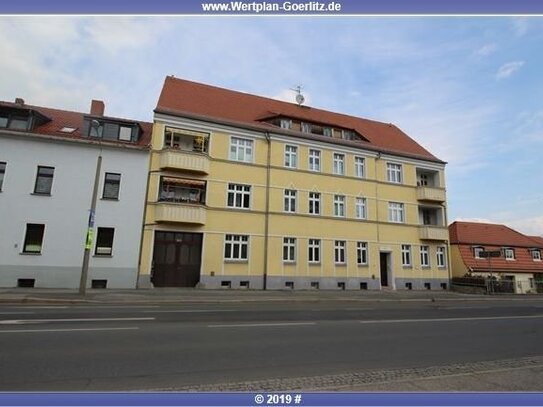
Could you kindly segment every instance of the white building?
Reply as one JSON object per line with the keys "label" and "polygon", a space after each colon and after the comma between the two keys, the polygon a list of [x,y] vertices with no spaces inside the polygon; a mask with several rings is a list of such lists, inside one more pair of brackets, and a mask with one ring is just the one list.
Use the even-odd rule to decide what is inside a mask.
{"label": "white building", "polygon": [[26,105],[20,98],[14,103],[0,101],[0,287],[28,287],[77,288],[80,281],[90,208],[98,155],[102,155],[95,220],[94,237],[91,248],[88,287],[103,288],[136,288],[143,215],[147,181],[151,124],[103,116],[104,104],[100,101],[92,101],[90,114],[80,113]]}

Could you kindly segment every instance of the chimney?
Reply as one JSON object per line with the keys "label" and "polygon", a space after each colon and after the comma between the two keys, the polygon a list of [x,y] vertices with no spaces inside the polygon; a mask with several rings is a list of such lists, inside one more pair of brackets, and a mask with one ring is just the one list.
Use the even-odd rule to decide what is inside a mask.
{"label": "chimney", "polygon": [[94,116],[103,116],[104,114],[105,109],[105,105],[103,101],[99,100],[91,100],[90,114]]}
{"label": "chimney", "polygon": [[24,105],[25,103],[24,99],[18,97],[16,98],[15,99],[15,104]]}

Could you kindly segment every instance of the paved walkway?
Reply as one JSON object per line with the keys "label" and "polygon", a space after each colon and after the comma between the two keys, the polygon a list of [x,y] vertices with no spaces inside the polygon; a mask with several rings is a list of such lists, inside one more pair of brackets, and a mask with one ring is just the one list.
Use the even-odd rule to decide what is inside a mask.
{"label": "paved walkway", "polygon": [[20,303],[24,302],[37,303],[175,303],[192,302],[197,303],[234,302],[313,301],[356,301],[360,302],[369,301],[379,302],[396,301],[441,301],[506,300],[543,300],[543,296],[531,295],[497,295],[493,296],[464,294],[447,291],[391,291],[387,290],[375,291],[273,291],[239,290],[212,290],[164,288],[133,290],[94,289],[88,290],[86,295],[80,295],[77,290],[63,289],[45,289],[37,288],[27,289],[17,288],[7,289],[0,289],[0,303]]}

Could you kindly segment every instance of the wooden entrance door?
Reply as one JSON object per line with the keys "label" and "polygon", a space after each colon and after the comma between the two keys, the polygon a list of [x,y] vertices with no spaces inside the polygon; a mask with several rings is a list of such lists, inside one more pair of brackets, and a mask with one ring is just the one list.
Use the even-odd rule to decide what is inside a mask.
{"label": "wooden entrance door", "polygon": [[387,253],[380,253],[380,270],[381,282],[381,286],[386,287],[388,287],[388,260],[389,254]]}
{"label": "wooden entrance door", "polygon": [[153,259],[153,267],[151,280],[155,287],[195,287],[199,281],[200,275],[202,240],[202,233],[168,232],[156,231],[155,236]]}

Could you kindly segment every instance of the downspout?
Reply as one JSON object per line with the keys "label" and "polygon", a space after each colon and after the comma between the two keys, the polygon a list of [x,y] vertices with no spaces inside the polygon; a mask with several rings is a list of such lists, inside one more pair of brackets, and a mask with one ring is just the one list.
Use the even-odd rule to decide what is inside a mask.
{"label": "downspout", "polygon": [[268,263],[268,256],[269,234],[269,216],[270,194],[270,187],[271,165],[271,141],[270,134],[266,130],[265,135],[267,143],[267,150],[266,173],[266,186],[265,209],[265,219],[264,242],[264,254],[263,277],[263,290],[267,290]]}
{"label": "downspout", "polygon": [[[139,289],[140,280],[141,272],[142,258],[143,252],[142,254],[143,247],[144,237],[146,222],[146,217],[149,198],[149,187],[151,172],[151,167],[152,157],[154,150],[151,148],[149,152],[149,156],[148,165],[147,175],[146,188],[144,198],[144,205],[142,223],[142,228],[140,242],[139,255],[137,275],[136,282],[136,289]],[[149,269],[149,276],[151,272]]]}

